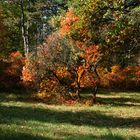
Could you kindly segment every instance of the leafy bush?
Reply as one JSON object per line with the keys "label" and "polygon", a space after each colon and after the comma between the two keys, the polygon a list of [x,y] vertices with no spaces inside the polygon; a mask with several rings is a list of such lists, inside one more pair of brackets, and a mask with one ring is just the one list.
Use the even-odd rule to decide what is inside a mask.
{"label": "leafy bush", "polygon": [[20,84],[21,80],[20,80],[22,73],[22,68],[24,64],[24,58],[20,52],[12,52],[7,59],[5,59],[1,60],[0,65],[0,82],[1,80],[0,88],[8,90],[9,89],[21,86]]}
{"label": "leafy bush", "polygon": [[37,98],[38,96],[40,100],[41,99],[46,102],[49,103],[63,103],[63,102],[66,98],[65,99],[66,95],[65,97],[66,92],[65,88],[59,84],[56,80],[52,79],[47,79],[45,80],[44,78],[40,84],[39,93],[38,91]]}
{"label": "leafy bush", "polygon": [[111,72],[110,72],[105,69],[101,68],[98,70],[101,75],[100,74],[101,78],[101,84],[100,82],[101,87],[107,88],[122,89],[139,89],[140,87],[140,79],[139,75],[140,71],[140,67],[138,66],[129,66],[123,69],[120,69],[122,68],[118,65],[116,65],[111,68]]}

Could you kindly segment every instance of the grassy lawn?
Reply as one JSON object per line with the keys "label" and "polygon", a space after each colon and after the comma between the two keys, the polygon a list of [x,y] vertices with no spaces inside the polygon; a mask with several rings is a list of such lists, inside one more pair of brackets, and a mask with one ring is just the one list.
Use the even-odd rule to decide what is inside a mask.
{"label": "grassy lawn", "polygon": [[96,105],[90,106],[85,106],[77,105],[73,106],[55,105],[48,105],[41,103],[36,103],[27,101],[26,98],[23,101],[24,95],[20,95],[1,93],[0,96],[0,140],[95,140],[136,140],[140,139],[140,94],[137,92],[131,92],[127,93],[123,92],[112,93],[114,92],[106,93],[105,92],[98,94],[98,98],[97,100],[101,103]]}

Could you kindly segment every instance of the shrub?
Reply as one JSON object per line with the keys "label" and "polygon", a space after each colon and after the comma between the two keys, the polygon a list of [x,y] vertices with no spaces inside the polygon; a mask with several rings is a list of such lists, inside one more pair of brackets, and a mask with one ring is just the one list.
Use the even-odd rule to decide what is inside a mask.
{"label": "shrub", "polygon": [[21,80],[20,80],[22,73],[22,68],[24,64],[24,58],[20,52],[12,52],[7,59],[5,59],[1,60],[0,65],[0,82],[1,80],[0,88],[8,90],[9,89],[16,88],[21,86],[20,83]]}
{"label": "shrub", "polygon": [[111,68],[111,72],[110,72],[103,68],[100,68],[98,69],[101,79],[100,83],[101,87],[107,88],[118,89],[122,89],[124,90],[129,89],[127,90],[131,89],[136,90],[134,89],[139,89],[140,87],[140,67],[138,66],[129,66],[123,69],[120,69],[122,68],[118,65],[116,65]]}
{"label": "shrub", "polygon": [[66,95],[65,97],[66,92],[65,88],[59,84],[56,80],[52,79],[44,79],[40,84],[39,93],[38,91],[37,97],[40,97],[38,98],[48,103],[63,103],[65,99]]}

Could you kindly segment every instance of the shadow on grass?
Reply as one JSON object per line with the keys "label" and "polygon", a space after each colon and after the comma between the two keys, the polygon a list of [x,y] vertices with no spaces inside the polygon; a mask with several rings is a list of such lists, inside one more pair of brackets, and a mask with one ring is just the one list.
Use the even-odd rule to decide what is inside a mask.
{"label": "shadow on grass", "polygon": [[23,92],[17,91],[15,91],[10,93],[8,92],[0,92],[0,102],[5,102],[14,101],[29,102],[36,102],[38,101],[34,100],[31,93],[27,93],[22,91]]}
{"label": "shadow on grass", "polygon": [[[61,133],[61,135],[58,131],[58,137],[59,137],[59,134],[62,137],[62,136],[65,137],[64,136],[67,138],[59,138],[55,138],[55,140],[126,140],[126,137],[121,136],[117,135],[114,135],[110,134],[98,136],[90,135],[84,135],[73,133]],[[34,136],[29,134],[23,133],[19,133],[15,132],[17,133],[13,132],[15,133],[9,132],[11,133],[7,132],[8,133],[3,132],[5,133],[0,133],[0,140],[54,140],[53,138],[49,138],[45,136],[44,137],[36,135]],[[128,139],[133,140],[138,140],[138,137],[128,137]]]}
{"label": "shadow on grass", "polygon": [[24,107],[6,106],[2,105],[1,107],[0,105],[0,123],[3,124],[13,124],[11,123],[19,124],[24,122],[22,121],[28,121],[32,120],[36,121],[54,123],[67,123],[80,126],[82,125],[91,126],[100,127],[125,128],[138,128],[140,125],[140,118],[125,118],[113,116],[108,116],[102,113],[94,111],[87,112],[85,111],[76,112],[68,111],[59,111],[47,109],[34,108],[30,107]]}
{"label": "shadow on grass", "polygon": [[140,108],[140,100],[139,99],[129,98],[123,97],[115,98],[111,97],[113,98],[107,97],[109,98],[101,97],[97,97],[97,101],[101,103],[102,104],[112,104],[114,106],[139,106]]}
{"label": "shadow on grass", "polygon": [[0,140],[52,140],[50,138],[38,136],[37,135],[35,136],[29,134],[21,133],[16,133],[18,132],[14,133],[10,132],[11,133],[8,132],[6,133],[0,133]]}
{"label": "shadow on grass", "polygon": [[110,93],[118,93],[116,94],[121,93],[128,93],[126,94],[137,93],[135,94],[139,93],[140,89],[129,90],[123,89],[125,90],[121,89],[117,88],[119,89],[111,89],[99,88],[99,90],[101,94]]}
{"label": "shadow on grass", "polygon": [[[132,91],[134,92],[128,91],[124,92],[118,91],[102,90],[101,89],[97,95],[97,103],[99,103],[105,105],[112,104],[110,105],[117,106],[135,106],[140,107],[140,92]],[[91,99],[92,97],[91,93],[93,92],[89,90],[87,91],[83,91],[82,97],[83,101],[85,99]]]}
{"label": "shadow on grass", "polygon": [[134,137],[126,137],[128,138],[119,135],[115,135],[111,134],[96,136],[92,135],[81,135],[74,133],[70,134],[72,133],[61,133],[61,135],[63,135],[67,136],[66,140],[127,140],[125,139],[133,140],[137,140],[140,138],[137,137],[132,136]]}

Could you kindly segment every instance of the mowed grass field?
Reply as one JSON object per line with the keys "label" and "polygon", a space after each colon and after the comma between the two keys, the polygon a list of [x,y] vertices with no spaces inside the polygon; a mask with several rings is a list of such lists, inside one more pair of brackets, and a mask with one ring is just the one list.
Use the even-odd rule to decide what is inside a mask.
{"label": "mowed grass field", "polygon": [[98,95],[97,101],[100,103],[92,106],[86,106],[78,104],[73,106],[59,105],[49,105],[42,103],[31,102],[23,98],[24,95],[9,94],[3,93],[0,94],[0,140],[139,140],[140,138],[140,93],[136,92],[109,92],[103,92]]}

